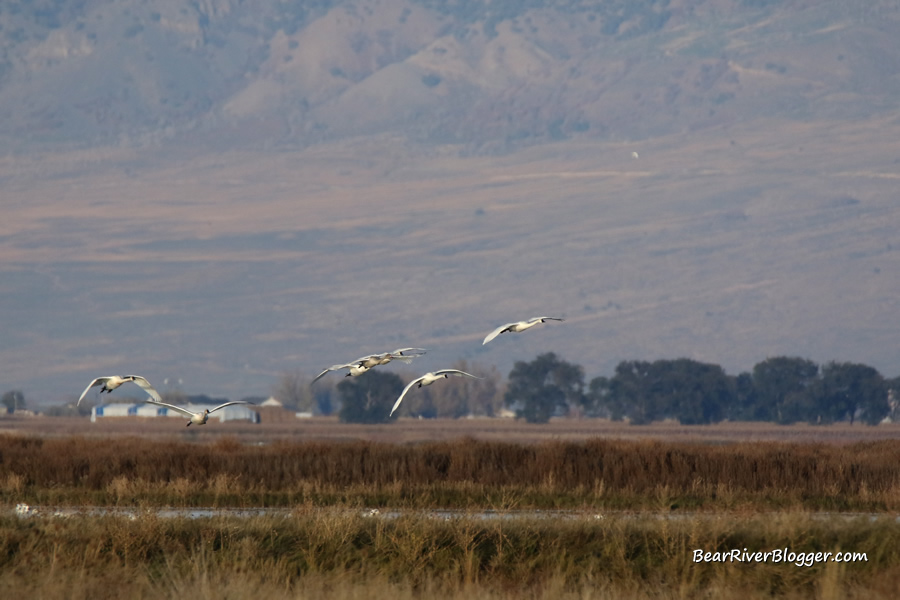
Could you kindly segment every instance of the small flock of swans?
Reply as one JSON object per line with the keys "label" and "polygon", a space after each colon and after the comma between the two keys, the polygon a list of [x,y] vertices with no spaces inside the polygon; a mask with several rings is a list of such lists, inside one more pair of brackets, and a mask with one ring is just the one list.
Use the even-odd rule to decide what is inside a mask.
{"label": "small flock of swans", "polygon": [[[101,386],[100,393],[111,392],[127,382],[133,382],[149,394],[151,403],[169,408],[187,416],[189,420],[186,426],[206,424],[211,413],[231,405],[252,404],[246,401],[230,401],[199,413],[195,413],[184,408],[163,402],[161,397],[145,377],[134,375],[99,377],[94,379],[82,393],[76,405],[78,406],[91,388]],[[388,352],[368,355],[347,363],[334,365],[323,370],[310,383],[314,383],[331,371],[349,369],[344,377],[356,377],[365,373],[374,367],[384,365],[395,360],[408,363],[427,352],[423,348],[401,348]],[[390,416],[395,412],[408,392],[414,387],[419,388],[430,385],[439,380],[453,376],[480,379],[482,378],[457,369],[442,369],[424,374],[407,384],[391,409]],[[485,337],[482,345],[485,345],[503,333],[518,333],[548,321],[565,321],[561,318],[544,316],[502,325],[496,328]]]}
{"label": "small flock of swans", "polygon": [[[315,382],[329,372],[334,370],[349,369],[345,376],[357,376],[364,373],[374,366],[384,364],[393,360],[401,360],[408,363],[415,357],[425,353],[425,349],[415,348],[404,348],[380,355],[371,355],[346,364],[336,365],[325,369],[312,381]],[[394,404],[390,412],[390,417],[395,412],[408,392],[414,387],[419,388],[430,385],[439,380],[454,376],[466,377],[476,379],[482,378],[457,369],[443,369],[424,374],[407,384]],[[550,321],[563,321],[563,318],[541,316],[502,325],[495,329],[485,337],[482,345],[486,344],[501,334],[508,332],[522,332],[538,324]]]}

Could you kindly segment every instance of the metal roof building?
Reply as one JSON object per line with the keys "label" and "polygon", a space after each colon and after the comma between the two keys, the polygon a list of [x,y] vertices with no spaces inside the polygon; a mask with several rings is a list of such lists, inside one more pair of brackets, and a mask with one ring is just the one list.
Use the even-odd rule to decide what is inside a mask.
{"label": "metal roof building", "polygon": [[[251,405],[242,405],[233,405],[220,409],[209,415],[209,421],[216,420],[222,422],[240,420],[247,421],[254,423],[259,423],[259,416],[257,412],[251,409]],[[213,409],[217,405],[208,404],[187,404],[183,408],[195,413],[200,413],[207,409]],[[160,412],[159,416],[177,417],[183,419],[187,419],[188,417],[174,410],[164,407],[160,407]]]}
{"label": "metal roof building", "polygon": [[[182,419],[189,419],[186,415],[167,407],[148,402],[139,404],[114,404],[100,405],[93,407],[91,414],[91,422],[96,422],[99,418],[120,417],[142,417],[146,418],[165,417],[176,417]],[[233,405],[221,409],[211,414],[209,418],[221,422],[239,420],[259,423],[259,415],[247,405]],[[213,409],[215,405],[188,404],[184,408],[192,412],[202,412],[206,409]]]}
{"label": "metal roof building", "polygon": [[137,416],[138,404],[108,404],[93,406],[91,414],[91,422],[96,422],[98,418],[113,417],[120,417]]}

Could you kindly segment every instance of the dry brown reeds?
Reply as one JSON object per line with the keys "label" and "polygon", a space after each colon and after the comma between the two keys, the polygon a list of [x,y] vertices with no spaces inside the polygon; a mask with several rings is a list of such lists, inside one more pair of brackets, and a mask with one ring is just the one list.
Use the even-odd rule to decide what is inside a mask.
{"label": "dry brown reeds", "polygon": [[[819,519],[803,513],[733,518],[717,515],[672,519],[618,516],[604,519],[485,519],[472,516],[443,520],[419,516],[367,518],[352,510],[305,510],[286,516],[242,518],[166,519],[147,514],[133,520],[117,517],[26,518],[0,517],[0,597],[87,598],[299,598],[316,597],[479,598],[708,597],[712,598],[813,597],[894,598],[900,578],[900,524],[891,518]],[[694,562],[694,549],[712,552],[746,548],[750,553],[786,547],[797,553],[848,551],[866,553],[866,560],[846,563],[818,562],[807,567],[787,562]]]}
{"label": "dry brown reeds", "polygon": [[865,442],[846,446],[765,442],[713,446],[695,443],[610,441],[560,442],[527,445],[467,439],[414,445],[397,445],[367,442],[329,443],[276,443],[265,446],[246,446],[228,439],[211,444],[157,441],[139,438],[92,439],[78,438],[43,439],[0,435],[0,500],[10,502],[116,505],[164,504],[226,506],[288,506],[301,503],[417,507],[492,507],[547,508],[584,507],[676,509],[680,508],[856,510],[879,511],[900,509],[900,441]]}

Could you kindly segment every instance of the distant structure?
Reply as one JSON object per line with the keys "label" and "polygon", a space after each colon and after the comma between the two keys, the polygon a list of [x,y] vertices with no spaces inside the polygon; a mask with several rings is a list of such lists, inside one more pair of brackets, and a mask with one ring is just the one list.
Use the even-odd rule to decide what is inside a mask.
{"label": "distant structure", "polygon": [[293,412],[285,409],[282,403],[273,396],[270,397],[253,409],[256,411],[260,422],[266,423],[285,422],[295,419]]}
{"label": "distant structure", "polygon": [[98,418],[113,417],[122,417],[137,416],[137,412],[140,405],[136,404],[108,404],[93,406],[91,414],[91,422],[96,422]]}
{"label": "distant structure", "polygon": [[[139,404],[110,404],[94,406],[91,413],[91,422],[95,422],[99,419],[110,418],[126,418],[141,417],[145,418],[168,417],[177,417],[184,420],[184,416],[176,411],[150,403],[141,403]],[[216,419],[221,422],[232,421],[248,421],[252,423],[260,423],[260,415],[246,405],[232,405],[217,411],[210,416],[211,420]],[[215,405],[188,404],[185,408],[193,412],[202,412],[207,408],[212,409]]]}

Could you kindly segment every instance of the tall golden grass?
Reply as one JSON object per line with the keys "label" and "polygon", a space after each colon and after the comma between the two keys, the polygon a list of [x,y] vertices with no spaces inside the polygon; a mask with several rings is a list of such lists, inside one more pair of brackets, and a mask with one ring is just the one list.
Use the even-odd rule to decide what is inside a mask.
{"label": "tall golden grass", "polygon": [[[895,598],[900,579],[900,525],[893,518],[817,519],[803,513],[735,518],[714,515],[673,520],[649,518],[483,520],[472,516],[443,520],[422,517],[366,518],[353,511],[317,510],[308,507],[285,517],[164,519],[147,514],[133,521],[118,517],[30,518],[0,517],[0,596],[7,598],[259,598],[361,598],[384,597],[511,598],[679,597],[752,598],[779,596],[830,598]],[[820,563],[807,567],[783,563],[694,563],[693,550],[728,551],[734,548],[764,551],[786,547],[795,552],[865,551],[866,562]]]}
{"label": "tall golden grass", "polygon": [[839,445],[762,442],[713,446],[695,443],[610,441],[558,442],[528,445],[467,439],[412,445],[354,442],[275,443],[265,446],[247,446],[227,437],[209,445],[136,438],[95,439],[79,438],[48,439],[0,435],[0,501],[48,504],[240,506],[345,505],[466,508],[482,507],[561,508],[592,507],[678,509],[782,509],[887,511],[900,509],[900,440]]}

